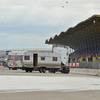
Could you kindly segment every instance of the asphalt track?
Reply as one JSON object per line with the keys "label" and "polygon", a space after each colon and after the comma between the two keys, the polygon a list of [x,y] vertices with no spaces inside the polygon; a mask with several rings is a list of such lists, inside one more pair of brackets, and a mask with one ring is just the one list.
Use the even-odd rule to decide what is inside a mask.
{"label": "asphalt track", "polygon": [[47,73],[49,72],[43,73],[36,72],[28,73],[24,72],[26,71],[18,70],[9,70],[6,68],[2,69],[0,69],[0,100],[100,100],[100,77],[98,76],[93,76],[77,74],[70,73],[68,74],[63,74],[59,72],[55,73]]}

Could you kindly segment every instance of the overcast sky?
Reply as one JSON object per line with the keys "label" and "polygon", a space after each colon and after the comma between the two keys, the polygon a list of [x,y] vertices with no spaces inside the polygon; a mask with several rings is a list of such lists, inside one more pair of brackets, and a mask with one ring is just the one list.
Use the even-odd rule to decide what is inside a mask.
{"label": "overcast sky", "polygon": [[66,3],[66,0],[0,0],[0,50],[3,49],[7,49],[30,48],[49,48],[52,46],[45,44],[45,40],[55,36],[56,34],[60,34],[61,31],[66,31],[68,28],[73,27],[80,22],[85,20],[95,14],[100,14],[100,0],[67,0],[68,3]]}

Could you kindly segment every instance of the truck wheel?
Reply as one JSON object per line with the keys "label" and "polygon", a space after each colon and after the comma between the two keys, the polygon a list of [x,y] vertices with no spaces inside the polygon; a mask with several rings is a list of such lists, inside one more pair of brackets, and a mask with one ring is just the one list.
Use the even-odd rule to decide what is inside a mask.
{"label": "truck wheel", "polygon": [[29,71],[32,72],[32,70]]}
{"label": "truck wheel", "polygon": [[40,67],[39,72],[42,73],[42,68],[41,69]]}
{"label": "truck wheel", "polygon": [[42,68],[42,72],[45,73],[46,71],[46,69],[44,68]]}
{"label": "truck wheel", "polygon": [[28,72],[27,68],[26,71],[27,72]]}
{"label": "truck wheel", "polygon": [[69,73],[69,70],[67,71],[62,72],[65,74],[67,74]]}
{"label": "truck wheel", "polygon": [[10,70],[11,70],[10,66],[9,69]]}
{"label": "truck wheel", "polygon": [[69,73],[69,69],[66,73],[68,74]]}

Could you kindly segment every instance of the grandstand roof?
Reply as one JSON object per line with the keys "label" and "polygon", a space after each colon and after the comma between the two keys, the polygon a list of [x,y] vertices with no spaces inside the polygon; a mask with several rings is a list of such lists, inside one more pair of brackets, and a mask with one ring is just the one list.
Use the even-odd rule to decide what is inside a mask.
{"label": "grandstand roof", "polygon": [[[79,23],[75,26],[74,27],[70,27],[67,31],[63,32],[61,32],[58,36],[56,35],[52,38],[51,36],[51,38],[46,40],[45,43],[46,44],[53,44],[51,45],[55,44],[66,45],[73,49],[78,50],[78,48],[82,49],[84,48],[88,48],[88,46],[91,46],[91,41],[92,43],[93,49],[96,43],[96,46],[98,46],[98,39],[100,43],[100,15],[94,15],[92,16],[89,18]],[[95,38],[95,43],[94,41]],[[98,36],[97,34],[98,32]]]}

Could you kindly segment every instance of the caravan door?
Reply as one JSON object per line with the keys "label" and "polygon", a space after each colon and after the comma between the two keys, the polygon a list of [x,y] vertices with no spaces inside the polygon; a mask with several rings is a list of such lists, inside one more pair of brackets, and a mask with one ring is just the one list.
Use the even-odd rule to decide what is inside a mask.
{"label": "caravan door", "polygon": [[38,65],[38,54],[33,54],[33,67],[37,67]]}

